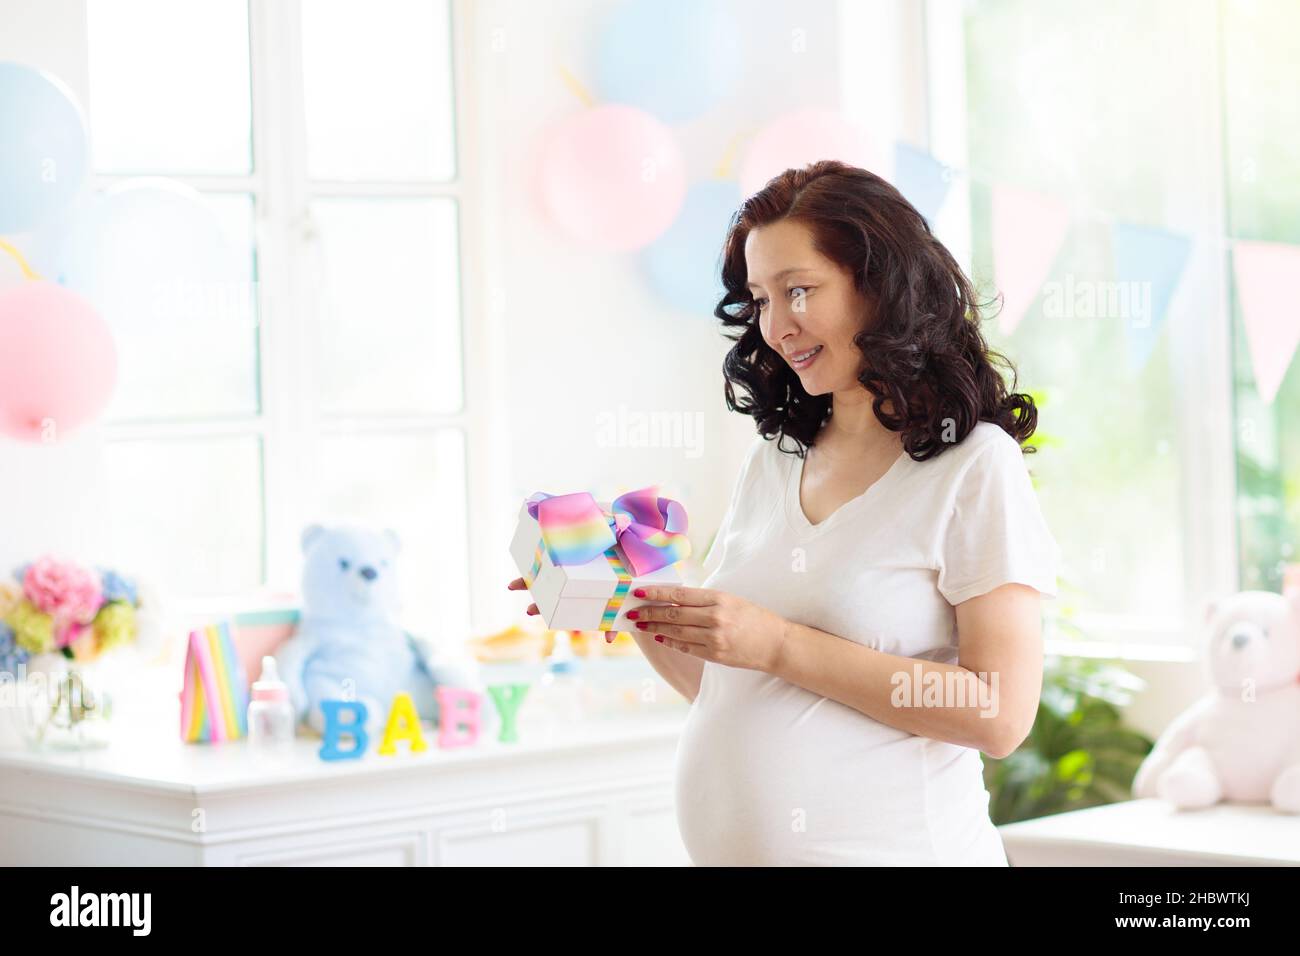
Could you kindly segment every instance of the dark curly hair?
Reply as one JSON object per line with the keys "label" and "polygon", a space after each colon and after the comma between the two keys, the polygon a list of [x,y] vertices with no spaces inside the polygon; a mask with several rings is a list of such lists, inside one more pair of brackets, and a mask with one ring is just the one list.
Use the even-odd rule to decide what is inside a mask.
{"label": "dark curly hair", "polygon": [[[723,249],[722,280],[726,293],[714,311],[734,345],[723,360],[727,408],[752,416],[762,437],[793,438],[797,449],[781,449],[803,457],[831,412],[831,395],[809,396],[792,367],[763,340],[752,295],[747,288],[746,238],[753,229],[785,219],[801,221],[810,229],[816,250],[851,273],[857,288],[874,306],[875,320],[853,338],[866,362],[858,381],[874,395],[873,413],[887,429],[901,433],[906,452],[917,461],[929,459],[964,439],[980,420],[997,424],[1023,445],[1036,429],[1038,411],[1030,395],[1015,392],[1016,370],[1005,357],[989,348],[980,330],[981,312],[971,282],[919,213],[889,182],[866,170],[828,159],[784,172],[744,202],[733,217]],[[994,363],[1011,369],[1010,390]]]}

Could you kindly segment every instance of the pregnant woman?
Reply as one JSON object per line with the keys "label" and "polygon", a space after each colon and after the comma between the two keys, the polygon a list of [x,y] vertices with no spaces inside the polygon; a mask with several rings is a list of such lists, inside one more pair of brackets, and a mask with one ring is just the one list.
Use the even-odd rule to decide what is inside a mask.
{"label": "pregnant woman", "polygon": [[980,753],[1003,758],[1026,738],[1036,713],[1042,673],[1041,598],[1054,595],[1059,549],[1042,516],[1020,448],[1035,430],[1036,410],[1030,397],[1008,388],[982,335],[971,283],[916,210],[887,182],[867,171],[828,160],[782,174],[742,204],[724,245],[724,297],[715,311],[735,342],[724,363],[728,408],[752,416],[757,428],[705,566],[703,587],[646,587],[640,595],[669,605],[638,610],[638,642],[663,678],[692,702],[678,750],[676,811],[684,844],[696,865],[1008,865],[989,814]]}

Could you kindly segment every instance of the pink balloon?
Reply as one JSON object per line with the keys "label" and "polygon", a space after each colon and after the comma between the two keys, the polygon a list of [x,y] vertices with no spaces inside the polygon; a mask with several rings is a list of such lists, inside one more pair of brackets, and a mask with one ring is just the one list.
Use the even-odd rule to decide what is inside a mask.
{"label": "pink balloon", "polygon": [[792,168],[799,168],[821,160],[836,159],[887,177],[888,171],[880,167],[880,158],[871,148],[869,139],[861,127],[850,122],[837,111],[828,109],[807,109],[780,116],[759,131],[747,151],[739,171],[740,186],[746,197],[762,189],[770,179]]}
{"label": "pink balloon", "polygon": [[538,154],[539,195],[545,210],[566,234],[581,242],[621,252],[643,248],[663,233],[677,216],[686,195],[686,178],[683,158],[671,130],[648,113],[630,106],[611,104],[581,111],[558,123],[549,133]]}
{"label": "pink balloon", "polygon": [[0,433],[31,442],[56,441],[97,416],[107,404],[115,384],[117,368],[116,348],[109,328],[92,305],[80,295],[48,281],[34,279],[0,290],[0,396]]}

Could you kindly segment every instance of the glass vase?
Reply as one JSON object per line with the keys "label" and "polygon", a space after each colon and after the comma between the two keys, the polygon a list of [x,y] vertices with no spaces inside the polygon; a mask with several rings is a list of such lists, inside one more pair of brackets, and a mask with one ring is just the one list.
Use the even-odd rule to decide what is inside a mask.
{"label": "glass vase", "polygon": [[112,707],[111,696],[103,685],[100,672],[93,664],[82,663],[56,654],[35,656],[28,662],[26,714],[26,736],[29,747],[45,750],[84,750],[108,746]]}

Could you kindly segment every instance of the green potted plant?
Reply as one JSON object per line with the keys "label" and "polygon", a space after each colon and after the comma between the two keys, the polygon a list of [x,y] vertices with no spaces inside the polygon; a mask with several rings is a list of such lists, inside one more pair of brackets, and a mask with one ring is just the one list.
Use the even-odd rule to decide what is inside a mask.
{"label": "green potted plant", "polygon": [[1120,666],[1103,660],[1071,655],[1049,655],[1045,662],[1043,686],[1036,719],[1028,737],[1017,750],[999,761],[985,756],[985,783],[990,795],[990,816],[996,825],[1130,799],[1132,781],[1139,765],[1154,744],[1150,738],[1124,725],[1121,712],[1144,682]]}
{"label": "green potted plant", "polygon": [[[1144,683],[1121,666],[1103,660],[1074,655],[1049,655],[1044,662],[1043,686],[1036,721],[1022,746],[1002,760],[985,757],[985,782],[990,794],[990,816],[997,825],[1129,799],[1133,777],[1154,741],[1122,724],[1122,710]],[[1086,637],[1075,622],[1080,591],[1064,578],[1059,579],[1060,595],[1045,615],[1044,632],[1050,638],[1082,641]],[[1059,437],[1039,429],[1031,442],[1042,449],[1060,446]],[[1049,402],[1044,391],[1029,391],[1039,409]]]}

